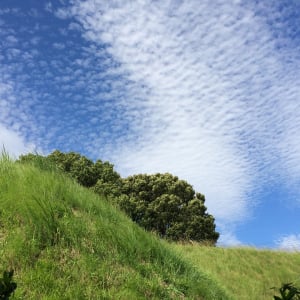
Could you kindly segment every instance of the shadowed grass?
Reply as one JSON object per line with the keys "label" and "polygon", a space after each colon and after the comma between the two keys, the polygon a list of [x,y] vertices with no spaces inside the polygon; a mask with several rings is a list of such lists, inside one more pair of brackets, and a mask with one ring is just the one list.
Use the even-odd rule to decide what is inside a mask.
{"label": "shadowed grass", "polygon": [[229,299],[221,288],[206,274],[194,268],[186,262],[165,242],[146,232],[134,224],[123,214],[111,205],[94,194],[48,166],[43,165],[41,170],[33,165],[23,165],[10,161],[7,155],[0,157],[0,269],[15,269],[15,281],[19,284],[14,299]]}
{"label": "shadowed grass", "polygon": [[191,245],[174,245],[174,248],[201,270],[204,270],[213,276],[218,282],[223,284],[233,299],[253,299],[260,300],[273,299],[274,291],[271,287],[280,287],[282,283],[293,282],[299,285],[300,281],[300,253],[291,253],[267,250],[257,250],[253,248],[230,248],[208,247],[197,244]]}

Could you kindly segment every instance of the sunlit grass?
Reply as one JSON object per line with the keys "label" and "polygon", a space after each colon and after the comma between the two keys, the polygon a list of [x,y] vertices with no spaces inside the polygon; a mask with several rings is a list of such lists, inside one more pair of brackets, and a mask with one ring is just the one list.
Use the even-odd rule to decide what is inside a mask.
{"label": "sunlit grass", "polygon": [[294,282],[300,284],[300,253],[291,253],[267,250],[259,250],[252,248],[230,248],[208,247],[195,244],[193,245],[174,245],[175,248],[200,269],[207,272],[220,283],[225,287],[233,299],[253,299],[260,300],[273,299],[274,291],[271,287],[280,287],[282,283]]}
{"label": "sunlit grass", "polygon": [[109,203],[48,166],[42,165],[43,171],[36,167],[44,161],[37,162],[33,165],[23,165],[11,161],[7,155],[0,157],[0,271],[13,268],[15,272],[15,280],[18,284],[14,299],[229,299],[215,281],[202,271],[194,268],[188,263],[165,242],[146,232],[131,222],[128,218]]}

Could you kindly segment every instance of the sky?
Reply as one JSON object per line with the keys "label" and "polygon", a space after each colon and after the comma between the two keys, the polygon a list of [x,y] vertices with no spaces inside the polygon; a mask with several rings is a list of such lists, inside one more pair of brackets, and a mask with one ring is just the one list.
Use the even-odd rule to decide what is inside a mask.
{"label": "sky", "polygon": [[0,0],[0,145],[14,157],[29,152],[47,154],[56,149],[65,152],[74,151],[93,159],[109,160],[123,177],[141,173],[171,173],[191,183],[195,190],[205,195],[208,212],[215,217],[217,229],[220,233],[219,245],[230,246],[242,245],[266,248],[300,251],[300,0],[245,1],[241,0],[151,0],[57,0],[53,1],[35,0]]}

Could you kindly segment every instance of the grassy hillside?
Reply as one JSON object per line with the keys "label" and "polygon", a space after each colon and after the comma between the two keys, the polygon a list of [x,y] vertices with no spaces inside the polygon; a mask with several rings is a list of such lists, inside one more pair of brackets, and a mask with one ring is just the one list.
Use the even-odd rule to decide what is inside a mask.
{"label": "grassy hillside", "polygon": [[209,273],[216,280],[225,286],[231,299],[253,299],[260,300],[273,299],[273,296],[276,291],[269,289],[272,287],[280,287],[282,283],[287,283],[292,282],[300,286],[300,253],[291,253],[275,251],[262,250],[258,250],[250,248],[215,248],[196,245],[177,245],[173,246],[195,265],[200,269]]}
{"label": "grassy hillside", "polygon": [[134,224],[124,215],[107,202],[63,176],[53,171],[42,171],[32,166],[13,163],[4,155],[0,160],[0,272],[11,268],[15,270],[15,280],[18,284],[14,299],[229,299],[221,288],[208,276],[199,269],[197,270],[187,263],[166,243],[162,242],[150,234],[145,232]]}

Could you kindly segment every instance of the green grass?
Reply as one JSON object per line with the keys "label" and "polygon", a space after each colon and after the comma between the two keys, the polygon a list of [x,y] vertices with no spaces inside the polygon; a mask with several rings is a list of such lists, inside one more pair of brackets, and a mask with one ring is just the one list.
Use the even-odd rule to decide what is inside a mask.
{"label": "green grass", "polygon": [[44,171],[32,165],[23,165],[11,161],[5,154],[0,159],[0,272],[14,268],[14,280],[19,284],[13,299],[158,299],[230,299],[216,281],[198,268],[195,268],[183,258],[169,245],[143,230],[130,221],[127,217],[106,201],[45,165],[40,166]]}
{"label": "green grass", "polygon": [[280,288],[282,283],[295,282],[299,287],[300,283],[300,253],[291,253],[267,250],[259,250],[252,248],[230,248],[208,247],[197,244],[191,245],[181,245],[175,244],[174,248],[191,262],[195,266],[200,270],[204,270],[225,287],[231,299],[253,299],[260,300],[272,299],[276,291],[269,289],[275,287]]}

